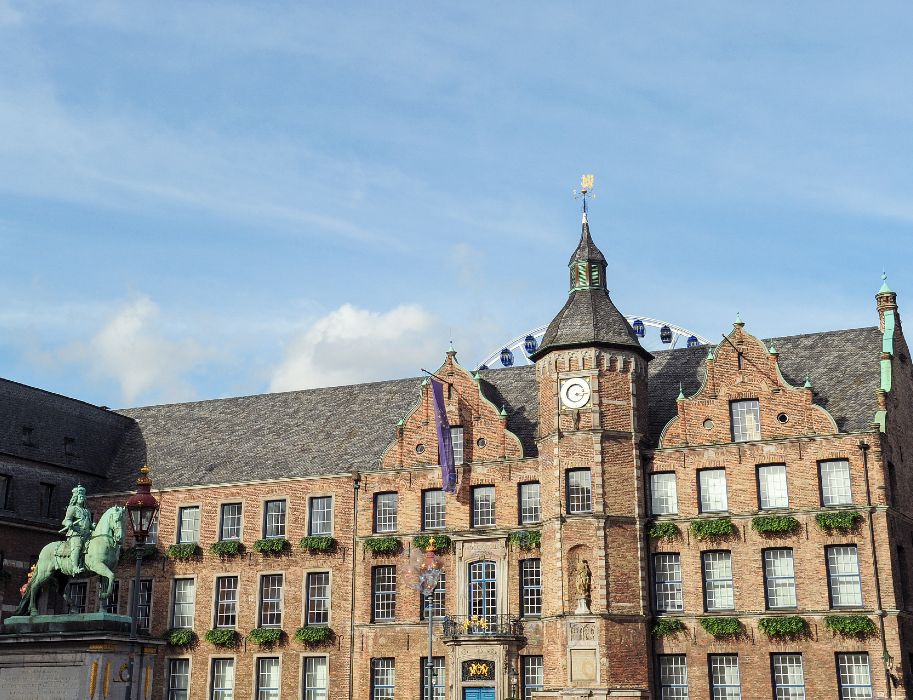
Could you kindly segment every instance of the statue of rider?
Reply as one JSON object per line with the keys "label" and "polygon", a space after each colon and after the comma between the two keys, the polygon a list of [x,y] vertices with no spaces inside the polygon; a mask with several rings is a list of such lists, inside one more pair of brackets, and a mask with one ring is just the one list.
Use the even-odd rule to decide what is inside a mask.
{"label": "statue of rider", "polygon": [[66,535],[69,546],[70,561],[73,577],[85,571],[83,564],[83,547],[86,540],[90,537],[95,525],[92,520],[91,513],[85,504],[86,489],[78,484],[72,491],[72,495],[63,522],[63,527],[59,532]]}

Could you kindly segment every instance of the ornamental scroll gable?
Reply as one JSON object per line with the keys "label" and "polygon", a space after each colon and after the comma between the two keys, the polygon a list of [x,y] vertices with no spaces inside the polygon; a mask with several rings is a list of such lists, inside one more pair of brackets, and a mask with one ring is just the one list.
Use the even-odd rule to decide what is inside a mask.
{"label": "ornamental scroll gable", "polygon": [[[524,455],[519,437],[507,429],[507,416],[484,395],[482,376],[471,374],[457,362],[455,350],[447,351],[444,363],[434,374],[442,382],[445,406],[451,427],[463,427],[463,459],[456,464],[504,459],[521,459]],[[386,449],[382,458],[383,469],[438,465],[439,461],[433,399],[429,377],[421,386],[418,401],[396,428],[393,442]]]}
{"label": "ornamental scroll gable", "polygon": [[744,330],[744,323],[738,320],[723,341],[709,352],[704,365],[704,381],[697,393],[689,397],[680,394],[677,401],[678,415],[665,426],[659,441],[659,447],[677,447],[691,445],[724,444],[734,442],[731,413],[733,403],[742,400],[756,400],[759,420],[752,424],[761,440],[819,434],[835,434],[839,432],[835,421],[828,411],[814,402],[814,391],[810,384],[798,388],[787,382],[780,371],[778,350],[772,346],[768,348],[757,338]]}

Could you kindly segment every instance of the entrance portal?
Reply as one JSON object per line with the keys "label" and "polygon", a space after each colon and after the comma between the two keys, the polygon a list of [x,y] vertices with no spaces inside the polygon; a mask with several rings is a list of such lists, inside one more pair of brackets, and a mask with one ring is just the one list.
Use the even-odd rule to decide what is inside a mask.
{"label": "entrance portal", "polygon": [[477,687],[473,688],[463,688],[463,700],[495,700],[495,691],[494,687]]}

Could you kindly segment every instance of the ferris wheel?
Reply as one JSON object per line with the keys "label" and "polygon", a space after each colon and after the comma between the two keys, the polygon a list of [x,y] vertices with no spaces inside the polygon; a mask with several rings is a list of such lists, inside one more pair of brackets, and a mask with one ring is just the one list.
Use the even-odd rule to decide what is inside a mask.
{"label": "ferris wheel", "polygon": [[[625,317],[640,340],[643,347],[648,350],[673,349],[678,346],[694,347],[709,344],[709,340],[683,327],[650,317],[633,315]],[[530,364],[529,356],[539,347],[548,325],[543,325],[515,338],[489,355],[479,364],[478,369],[485,369]]]}

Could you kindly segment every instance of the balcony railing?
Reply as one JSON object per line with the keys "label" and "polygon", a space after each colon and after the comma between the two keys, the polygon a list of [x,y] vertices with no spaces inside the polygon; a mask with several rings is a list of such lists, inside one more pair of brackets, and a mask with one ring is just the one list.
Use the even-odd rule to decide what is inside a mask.
{"label": "balcony railing", "polygon": [[523,627],[519,618],[507,615],[484,615],[482,616],[449,616],[445,617],[442,624],[444,637],[452,638],[465,637],[523,637]]}

